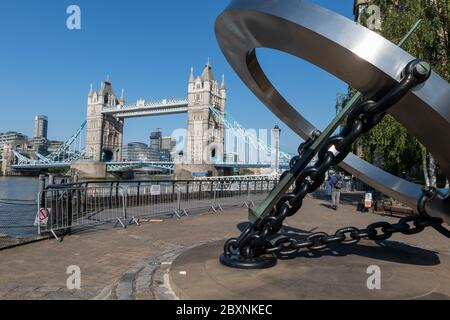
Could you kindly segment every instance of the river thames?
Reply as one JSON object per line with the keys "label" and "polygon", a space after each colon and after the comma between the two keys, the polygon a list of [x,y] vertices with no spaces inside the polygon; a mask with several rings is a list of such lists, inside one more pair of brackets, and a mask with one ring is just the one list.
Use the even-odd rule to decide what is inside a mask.
{"label": "river thames", "polygon": [[0,177],[0,234],[23,237],[36,236],[37,232],[36,228],[33,225],[37,210],[37,205],[36,201],[38,192],[39,185],[38,178],[12,177]]}

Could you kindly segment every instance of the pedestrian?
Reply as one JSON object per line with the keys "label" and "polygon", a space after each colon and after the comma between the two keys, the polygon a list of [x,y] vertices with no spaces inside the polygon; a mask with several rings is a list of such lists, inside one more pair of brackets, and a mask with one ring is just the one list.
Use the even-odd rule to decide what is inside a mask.
{"label": "pedestrian", "polygon": [[338,173],[332,175],[329,181],[329,183],[332,189],[332,208],[337,211],[340,203],[341,190],[343,187],[343,177]]}
{"label": "pedestrian", "polygon": [[325,184],[325,194],[326,196],[331,198],[332,192],[332,187],[330,183],[331,178],[333,174],[332,172],[328,172],[327,177],[328,175],[327,180]]}

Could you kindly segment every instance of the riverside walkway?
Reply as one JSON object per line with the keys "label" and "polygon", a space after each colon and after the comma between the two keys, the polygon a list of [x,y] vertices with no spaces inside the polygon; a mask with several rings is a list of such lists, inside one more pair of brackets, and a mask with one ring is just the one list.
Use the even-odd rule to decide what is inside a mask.
{"label": "riverside walkway", "polygon": [[[201,286],[202,280],[206,284],[211,281],[209,274],[193,274],[189,271],[193,264],[182,257],[191,248],[210,243],[214,244],[219,257],[221,241],[240,234],[237,228],[247,217],[247,210],[243,208],[233,208],[217,214],[207,213],[176,219],[142,222],[140,226],[130,226],[126,229],[91,230],[65,237],[63,242],[48,240],[6,250],[0,252],[0,299],[153,299],[196,298],[213,299],[233,298],[227,295],[233,290],[214,295],[202,296],[210,293]],[[326,201],[315,199],[307,199],[301,212],[286,221],[288,226],[312,232],[321,231],[332,233],[338,228],[351,225],[361,228],[372,222],[382,220],[394,222],[399,219],[357,212],[355,205],[342,205],[338,212],[328,209]],[[406,244],[424,252],[432,259],[424,264],[418,263],[413,267],[437,277],[450,270],[450,243],[435,231],[431,229],[414,236],[396,235],[388,241]],[[272,272],[272,282],[276,282],[277,273],[285,269],[295,273],[301,268],[303,257],[289,261],[283,261],[276,268],[263,271],[266,276]],[[68,290],[66,283],[69,276],[66,272],[68,267],[74,265],[79,266],[81,271],[81,290]],[[430,297],[448,299],[450,295],[449,281],[444,279],[426,293]],[[224,267],[214,260],[212,269],[235,276],[250,276],[251,273]],[[392,267],[399,272],[407,272],[411,264],[394,262]],[[259,294],[249,293],[248,298],[268,298],[268,292],[261,289],[261,284],[256,283],[259,287]],[[419,287],[421,282],[430,284],[430,277],[417,277],[413,280]],[[302,298],[302,295],[281,296],[274,292],[272,298]],[[195,280],[199,285],[187,290],[184,286]],[[383,251],[372,260],[384,261]],[[344,263],[350,255],[335,258]],[[170,271],[172,263],[176,265],[176,274]],[[359,254],[357,250],[351,254],[352,259]],[[175,261],[180,254],[181,262]],[[234,296],[240,299],[247,296]],[[176,281],[175,291],[173,285]]]}

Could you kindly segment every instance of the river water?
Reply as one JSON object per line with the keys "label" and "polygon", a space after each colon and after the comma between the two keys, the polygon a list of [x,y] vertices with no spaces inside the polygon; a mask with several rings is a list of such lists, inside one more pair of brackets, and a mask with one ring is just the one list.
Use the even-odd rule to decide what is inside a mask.
{"label": "river water", "polygon": [[37,229],[33,225],[37,210],[37,205],[36,201],[38,192],[39,184],[38,178],[6,177],[0,177],[0,234],[22,237],[31,237],[37,235]]}

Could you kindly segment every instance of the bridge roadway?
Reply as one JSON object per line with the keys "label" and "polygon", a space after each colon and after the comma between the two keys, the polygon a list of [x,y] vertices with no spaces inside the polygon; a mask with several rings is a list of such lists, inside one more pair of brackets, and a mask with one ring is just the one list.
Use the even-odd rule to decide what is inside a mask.
{"label": "bridge roadway", "polygon": [[111,107],[103,108],[102,111],[103,114],[109,114],[113,115],[118,118],[128,118],[148,116],[161,115],[173,114],[186,113],[188,112],[188,102],[187,97],[183,99],[166,99],[158,101],[146,102],[144,100],[140,100],[134,105]]}

